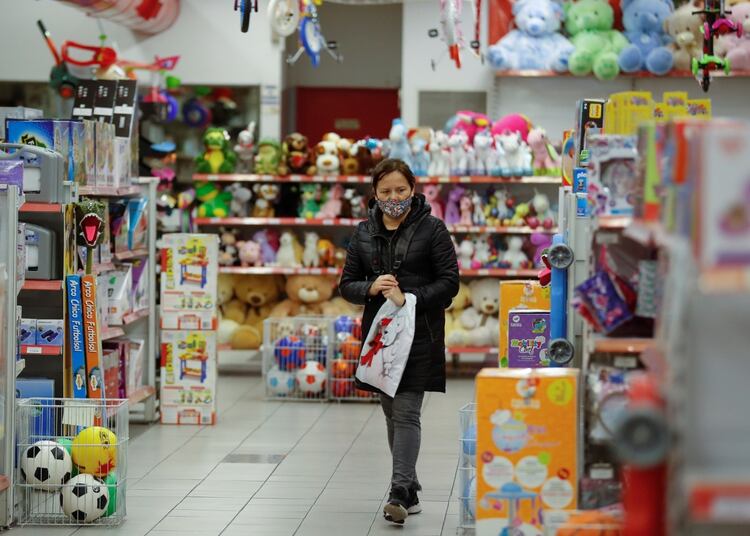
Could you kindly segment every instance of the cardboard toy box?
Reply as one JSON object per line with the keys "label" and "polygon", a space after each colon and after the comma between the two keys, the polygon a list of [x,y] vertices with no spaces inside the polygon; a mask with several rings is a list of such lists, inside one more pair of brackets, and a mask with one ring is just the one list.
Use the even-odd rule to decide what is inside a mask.
{"label": "cardboard toy box", "polygon": [[214,330],[217,325],[218,236],[206,234],[178,234],[167,234],[162,237],[160,286],[161,290],[161,329],[169,329]]}
{"label": "cardboard toy box", "polygon": [[499,354],[499,363],[501,367],[509,367],[508,350],[509,346],[508,337],[508,315],[511,310],[518,309],[550,310],[550,287],[542,287],[538,280],[517,280],[515,281],[502,281],[500,285],[500,305],[499,310],[500,328],[498,348]]}
{"label": "cardboard toy box", "polygon": [[161,422],[167,424],[213,424],[215,420],[215,401],[217,370],[216,359],[216,333],[209,331],[161,331]]}
{"label": "cardboard toy box", "polygon": [[519,309],[512,309],[507,317],[509,335],[508,356],[508,367],[513,368],[534,368],[550,366],[550,361],[547,351],[550,329],[550,312],[545,310]]}
{"label": "cardboard toy box", "polygon": [[[540,536],[544,533],[543,522],[545,510],[571,510],[577,507],[578,451],[577,447],[578,369],[551,368],[547,369],[484,369],[478,374],[476,382],[477,420],[477,455],[476,536],[498,536],[511,522],[526,536]],[[514,510],[512,519],[508,519],[510,510]]]}

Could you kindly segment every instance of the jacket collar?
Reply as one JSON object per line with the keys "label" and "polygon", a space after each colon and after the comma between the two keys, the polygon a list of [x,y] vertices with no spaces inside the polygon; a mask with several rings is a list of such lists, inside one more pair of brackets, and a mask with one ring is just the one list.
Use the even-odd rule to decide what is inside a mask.
{"label": "jacket collar", "polygon": [[[427,203],[423,194],[416,193],[413,197],[410,211],[406,218],[399,227],[400,230],[404,229],[423,216],[431,212],[431,206]],[[368,226],[373,234],[378,235],[385,235],[386,231],[382,218],[382,212],[378,206],[375,198],[371,198],[368,204]]]}

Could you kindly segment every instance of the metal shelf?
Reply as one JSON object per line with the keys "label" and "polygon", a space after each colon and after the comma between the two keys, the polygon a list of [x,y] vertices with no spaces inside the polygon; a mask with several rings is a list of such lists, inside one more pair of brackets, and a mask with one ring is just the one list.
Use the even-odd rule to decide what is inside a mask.
{"label": "metal shelf", "polygon": [[20,212],[25,213],[61,213],[63,209],[64,205],[57,203],[55,203],[25,202],[20,208]]}
{"label": "metal shelf", "polygon": [[[576,76],[568,72],[560,73],[554,71],[536,70],[509,70],[505,71],[495,71],[496,78],[536,78],[583,79],[594,80],[593,75],[581,76]],[[641,71],[634,73],[620,73],[617,78],[610,81],[602,80],[596,80],[600,83],[615,82],[619,79],[629,79],[652,78],[659,79],[682,78],[696,78],[691,71],[673,71],[665,75],[656,75],[646,71]],[[722,78],[746,78],[750,77],[750,71],[738,71],[740,70],[726,74],[722,71],[716,71],[711,73],[711,77]]]}
{"label": "metal shelf", "polygon": [[149,308],[143,308],[136,311],[132,311],[128,313],[123,316],[123,326],[126,326],[141,319],[149,316]]}
{"label": "metal shelf", "polygon": [[22,287],[22,290],[31,291],[61,291],[63,287],[63,280],[32,280],[26,279]]}
{"label": "metal shelf", "polygon": [[496,354],[498,354],[498,347],[482,346],[475,347],[469,346],[455,346],[453,347],[446,347],[446,353],[450,354],[469,353]]}
{"label": "metal shelf", "polygon": [[128,398],[129,403],[132,405],[142,402],[148,398],[154,395],[156,391],[154,386],[147,385],[140,388],[133,392]]}
{"label": "metal shelf", "polygon": [[20,351],[21,355],[30,356],[63,356],[63,348],[56,346],[22,345]]}
{"label": "metal shelf", "polygon": [[[323,183],[370,184],[373,178],[368,175],[335,175],[331,176],[311,175],[313,176],[295,174],[286,176],[274,175],[244,174],[193,174],[193,181],[269,183]],[[561,185],[561,177],[547,176],[501,177],[491,176],[432,176],[430,177],[417,177],[417,184],[540,184]]]}
{"label": "metal shelf", "polygon": [[620,338],[594,337],[593,342],[594,352],[605,353],[622,353],[639,354],[649,347],[655,344],[654,338]]}
{"label": "metal shelf", "polygon": [[[340,268],[311,268],[273,267],[263,266],[259,267],[251,266],[221,266],[218,273],[233,274],[276,275],[332,275],[336,276],[341,275],[342,271]],[[460,269],[458,274],[464,277],[471,277],[526,278],[538,278],[538,269],[516,269],[494,268],[480,268],[478,269]]]}
{"label": "metal shelf", "polygon": [[128,197],[141,195],[142,191],[140,187],[136,185],[122,187],[106,186],[95,186],[80,186],[78,192],[80,196],[103,197]]}

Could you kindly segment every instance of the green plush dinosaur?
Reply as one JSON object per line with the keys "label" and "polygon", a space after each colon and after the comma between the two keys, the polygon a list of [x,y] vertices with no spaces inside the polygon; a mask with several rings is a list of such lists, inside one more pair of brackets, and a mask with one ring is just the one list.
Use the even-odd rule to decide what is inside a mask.
{"label": "green plush dinosaur", "polygon": [[230,149],[229,138],[227,131],[221,128],[212,127],[207,129],[203,137],[205,152],[195,159],[197,173],[211,173],[216,174],[220,173],[224,174],[234,172],[236,167],[237,157],[235,153]]}
{"label": "green plush dinosaur", "polygon": [[202,203],[198,207],[198,217],[227,217],[230,212],[230,206],[232,198],[231,192],[227,191],[222,191],[214,182],[198,182],[195,187],[196,198]]}
{"label": "green plush dinosaur", "polygon": [[620,71],[618,60],[619,54],[629,43],[626,37],[618,31],[612,29],[614,22],[614,11],[607,0],[578,0],[565,3],[565,28],[571,36],[571,41],[575,48],[568,61],[570,72],[577,76],[584,76],[593,72],[596,77],[602,80],[610,80],[615,78]]}

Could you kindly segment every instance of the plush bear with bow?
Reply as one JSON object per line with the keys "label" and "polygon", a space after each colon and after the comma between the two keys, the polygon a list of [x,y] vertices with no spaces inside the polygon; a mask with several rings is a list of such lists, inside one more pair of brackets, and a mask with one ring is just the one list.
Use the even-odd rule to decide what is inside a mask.
{"label": "plush bear with bow", "polygon": [[672,0],[622,0],[623,20],[626,36],[631,43],[620,52],[619,63],[621,70],[629,73],[645,70],[658,75],[663,75],[670,71],[673,65],[673,57],[667,46],[672,39],[665,30],[665,22],[674,9]]}

